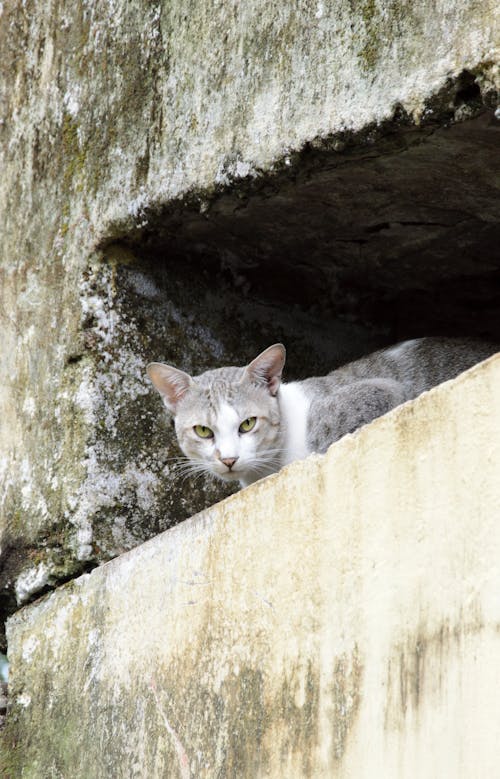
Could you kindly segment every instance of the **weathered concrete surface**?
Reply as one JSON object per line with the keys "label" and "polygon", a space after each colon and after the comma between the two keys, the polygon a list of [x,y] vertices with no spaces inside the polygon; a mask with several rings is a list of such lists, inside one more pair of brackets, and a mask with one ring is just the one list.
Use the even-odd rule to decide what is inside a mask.
{"label": "weathered concrete surface", "polygon": [[7,776],[14,777],[228,777],[306,777],[409,778],[496,776],[498,765],[500,646],[500,354],[335,444],[325,457],[312,456],[259,483],[19,611],[8,623],[12,702],[4,744]]}
{"label": "weathered concrete surface", "polygon": [[[144,381],[143,365],[152,359],[169,359],[202,370],[209,364],[242,360],[288,332],[316,365],[325,353],[314,345],[329,343],[327,356],[337,359],[367,350],[388,336],[394,317],[392,309],[372,336],[371,317],[357,310],[357,280],[369,278],[362,256],[367,234],[382,242],[368,253],[375,278],[389,246],[411,247],[407,261],[390,255],[390,280],[406,262],[415,267],[425,243],[428,268],[435,233],[440,251],[459,252],[462,275],[498,270],[490,256],[499,217],[492,210],[492,132],[488,118],[471,141],[452,146],[458,164],[433,152],[431,166],[439,183],[458,170],[449,188],[455,192],[475,181],[473,197],[451,196],[453,214],[438,220],[434,209],[419,207],[415,226],[406,225],[415,201],[409,193],[406,208],[385,207],[394,176],[371,169],[357,216],[361,232],[337,229],[351,223],[351,207],[363,187],[363,170],[358,169],[353,200],[339,220],[333,219],[349,190],[349,177],[325,178],[325,156],[305,162],[319,150],[346,164],[351,141],[371,158],[376,125],[393,120],[394,142],[376,152],[400,155],[408,121],[422,122],[428,129],[472,117],[494,103],[498,81],[498,18],[496,2],[361,2],[311,3],[253,2],[190,3],[111,0],[102,4],[14,0],[0,5],[0,94],[2,98],[0,204],[1,241],[0,478],[0,611],[5,614],[45,588],[137,544],[221,495],[212,488],[179,490],[164,469],[173,451],[172,438],[154,423],[159,406]],[[221,216],[229,200],[216,197],[218,189],[238,180],[247,218],[242,231],[260,237],[235,256],[242,234],[229,241],[233,215]],[[283,248],[295,247],[293,267],[303,268],[307,285],[291,273],[292,287],[305,292],[290,313],[284,313],[279,280],[289,278]],[[244,314],[230,335],[210,306],[215,294],[225,296],[227,288],[232,296],[229,311],[262,311],[253,321]],[[491,320],[478,313],[499,308],[487,279],[466,311],[474,311],[474,327],[486,335]],[[308,196],[304,180],[297,198],[291,185],[301,172],[315,182],[316,207],[305,222],[296,218]],[[150,304],[158,289],[148,261],[157,269],[161,259],[166,283],[157,307]],[[196,235],[201,213],[216,202],[211,231]],[[141,325],[151,307],[157,322],[167,313],[156,339]],[[193,278],[204,296],[199,307],[193,295],[186,311],[175,303],[188,298]],[[320,251],[301,239],[315,234],[316,216],[322,213]],[[362,324],[338,323],[336,311],[350,300],[346,315]],[[288,172],[287,184],[275,191],[272,176]],[[271,221],[264,220],[266,197],[274,196]],[[200,258],[212,252],[218,268],[202,266]],[[462,163],[479,145],[483,151],[469,165]],[[122,246],[133,246],[136,268]],[[189,247],[178,246],[177,235],[188,236]],[[276,257],[271,278],[261,272]],[[414,151],[413,172],[423,165]],[[445,186],[436,201],[449,201]],[[299,371],[314,367],[298,359]],[[263,183],[256,200],[251,186]],[[419,188],[411,172],[411,191]],[[463,199],[468,214],[456,207]]]}

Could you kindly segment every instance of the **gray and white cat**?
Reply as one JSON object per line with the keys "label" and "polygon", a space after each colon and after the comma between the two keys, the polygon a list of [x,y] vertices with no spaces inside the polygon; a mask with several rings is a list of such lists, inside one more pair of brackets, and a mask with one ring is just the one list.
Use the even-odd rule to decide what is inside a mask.
{"label": "gray and white cat", "polygon": [[147,368],[148,374],[169,412],[174,416],[176,433],[189,472],[211,474],[225,481],[238,481],[244,487],[294,461],[315,452],[322,453],[335,441],[400,404],[451,378],[497,351],[495,346],[470,340],[424,338],[401,343],[374,353],[333,371],[326,376],[285,383],[281,379],[285,361],[285,347],[279,343],[269,347],[245,367],[227,367],[206,371],[195,378],[176,368],[160,363],[151,363]]}

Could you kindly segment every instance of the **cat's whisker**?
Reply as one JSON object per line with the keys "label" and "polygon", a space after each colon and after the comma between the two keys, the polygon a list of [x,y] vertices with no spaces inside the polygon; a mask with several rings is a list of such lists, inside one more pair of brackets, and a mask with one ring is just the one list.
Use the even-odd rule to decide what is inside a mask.
{"label": "cat's whisker", "polygon": [[207,465],[202,461],[198,461],[190,460],[186,458],[185,461],[181,461],[172,466],[174,472],[185,478],[191,475],[197,475],[202,474],[207,472]]}
{"label": "cat's whisker", "polygon": [[206,465],[196,465],[194,464],[190,466],[187,465],[182,468],[178,469],[179,474],[184,475],[188,475],[200,473],[206,473],[208,470]]}
{"label": "cat's whisker", "polygon": [[209,471],[205,468],[197,468],[192,470],[184,472],[185,473],[180,474],[180,481],[184,482],[189,479],[196,481],[201,478],[211,475]]}
{"label": "cat's whisker", "polygon": [[269,458],[260,458],[249,462],[247,468],[253,472],[258,473],[272,472],[279,469],[281,466],[281,462],[279,459]]}

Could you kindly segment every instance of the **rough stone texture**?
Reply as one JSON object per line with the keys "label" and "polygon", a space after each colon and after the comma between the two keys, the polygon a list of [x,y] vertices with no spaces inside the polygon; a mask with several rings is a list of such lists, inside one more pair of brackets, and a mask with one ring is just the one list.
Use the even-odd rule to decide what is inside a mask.
{"label": "rough stone texture", "polygon": [[4,736],[6,776],[14,777],[211,777],[324,777],[395,778],[496,776],[498,763],[500,644],[500,480],[500,354],[463,375],[401,407],[331,447],[327,455],[298,462],[19,611],[8,623],[12,703]]}
{"label": "rough stone texture", "polygon": [[[1,219],[0,314],[2,322],[0,496],[2,614],[49,587],[132,546],[222,496],[213,486],[179,488],[164,469],[174,450],[171,435],[156,421],[159,405],[144,381],[144,364],[161,357],[200,371],[209,364],[246,360],[277,337],[293,344],[291,376],[328,367],[423,324],[421,310],[440,310],[444,321],[423,317],[434,332],[460,327],[461,331],[498,335],[497,266],[492,249],[498,238],[498,212],[493,210],[496,124],[484,107],[493,106],[498,85],[498,11],[496,2],[425,2],[247,3],[161,2],[12,2],[0,5]],[[443,281],[459,285],[443,306]],[[436,128],[467,120],[439,134]]]}

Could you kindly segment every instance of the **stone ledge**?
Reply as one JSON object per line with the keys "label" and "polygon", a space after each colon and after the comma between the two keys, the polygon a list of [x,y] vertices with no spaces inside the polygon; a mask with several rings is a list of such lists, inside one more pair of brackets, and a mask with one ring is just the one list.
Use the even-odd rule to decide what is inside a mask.
{"label": "stone ledge", "polygon": [[497,681],[500,670],[500,480],[500,354],[398,409],[332,446],[327,455],[298,462],[67,585],[12,617],[8,624],[12,704],[3,746],[11,777],[23,776],[204,777],[372,777],[494,776],[497,768],[497,725],[500,715]]}

